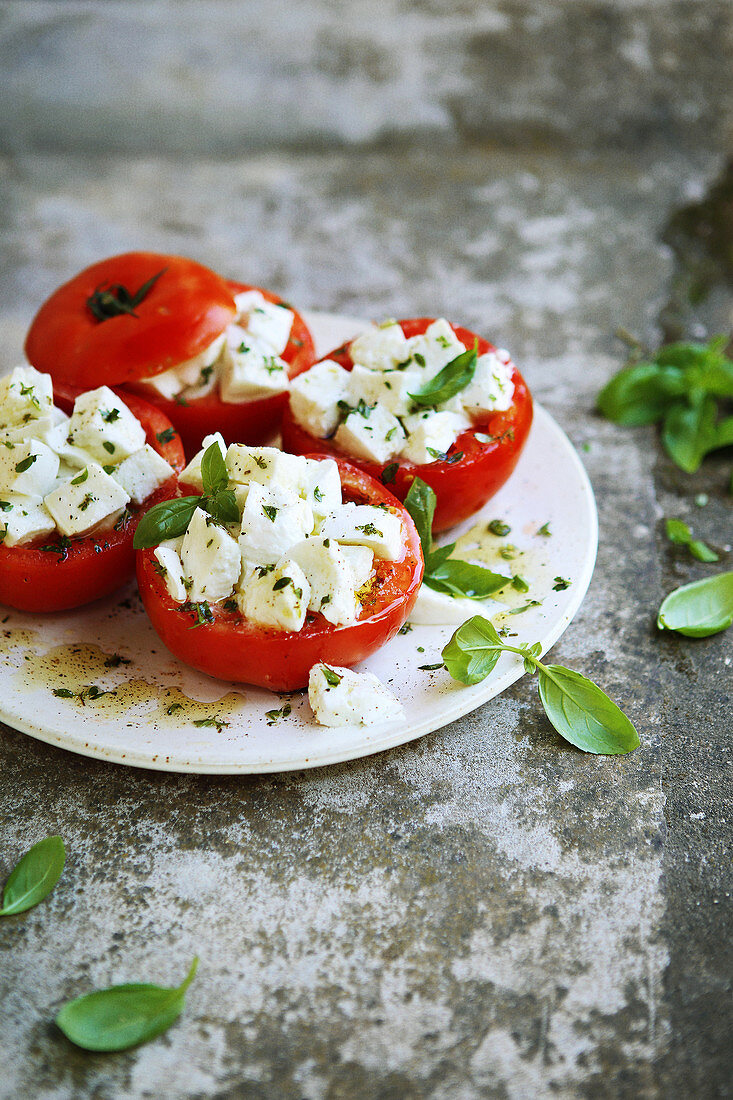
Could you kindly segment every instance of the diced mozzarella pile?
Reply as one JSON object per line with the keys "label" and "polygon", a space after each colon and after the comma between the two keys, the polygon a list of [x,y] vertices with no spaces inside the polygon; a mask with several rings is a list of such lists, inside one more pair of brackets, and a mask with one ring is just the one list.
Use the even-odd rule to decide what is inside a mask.
{"label": "diced mozzarella pile", "polygon": [[78,396],[71,418],[53,405],[51,378],[29,366],[21,366],[0,380],[0,542],[9,547],[58,533],[71,538],[113,526],[128,503],[140,504],[175,473],[169,464],[146,443],[144,430],[125,404],[106,385]]}
{"label": "diced mozzarella pile", "polygon": [[354,365],[350,372],[328,359],[295,378],[290,386],[290,405],[295,420],[317,438],[333,437],[337,447],[356,458],[382,465],[399,457],[417,464],[433,462],[446,453],[461,434],[491,413],[510,409],[514,392],[512,377],[514,368],[508,353],[499,349],[478,357],[475,374],[470,384],[446,402],[431,408],[423,408],[411,398],[466,349],[445,319],[434,320],[424,334],[406,339],[398,322],[390,322],[366,332],[352,340],[349,351]]}
{"label": "diced mozzarella pile", "polygon": [[319,723],[329,726],[354,725],[372,725],[391,720],[404,718],[404,710],[393,694],[371,673],[357,673],[347,668],[319,663],[310,668],[308,691],[309,702]]}
{"label": "diced mozzarella pile", "polygon": [[310,459],[269,448],[234,444],[225,450],[219,436],[211,436],[180,477],[183,482],[202,489],[201,462],[205,448],[218,442],[225,459],[230,485],[240,510],[240,522],[224,527],[198,508],[180,545],[167,541],[155,550],[156,563],[174,602],[233,600],[246,620],[274,630],[300,631],[308,612],[320,612],[329,622],[339,625],[355,622],[361,613],[361,600],[374,580],[374,557],[397,561],[402,554],[403,534],[401,517],[386,508],[343,502],[338,467],[332,459]]}
{"label": "diced mozzarella pile", "polygon": [[234,321],[199,355],[176,367],[143,381],[151,390],[169,400],[189,402],[219,389],[219,398],[226,403],[238,403],[287,391],[290,386],[286,363],[281,357],[288,344],[295,314],[286,307],[272,303],[258,290],[250,290],[234,296],[237,313]]}

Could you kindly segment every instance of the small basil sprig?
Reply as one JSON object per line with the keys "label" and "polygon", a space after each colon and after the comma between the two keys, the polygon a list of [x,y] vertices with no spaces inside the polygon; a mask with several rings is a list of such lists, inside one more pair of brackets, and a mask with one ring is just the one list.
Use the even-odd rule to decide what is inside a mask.
{"label": "small basil sprig", "polygon": [[405,498],[404,504],[416,525],[421,543],[425,565],[423,582],[433,590],[457,597],[484,599],[511,582],[511,578],[493,572],[487,568],[460,560],[450,558],[456,543],[433,549],[432,542],[432,524],[436,503],[436,496],[432,488],[420,479],[415,477]]}
{"label": "small basil sprig", "polygon": [[671,592],[664,600],[658,612],[657,625],[660,629],[671,630],[689,637],[707,637],[723,631],[733,624],[733,571],[729,571],[682,586]]}
{"label": "small basil sprig", "polygon": [[559,665],[546,665],[539,661],[541,644],[513,646],[504,643],[491,623],[481,616],[475,616],[458,628],[441,653],[450,676],[463,683],[473,685],[483,680],[494,668],[502,652],[516,653],[523,658],[525,670],[530,673],[537,672],[539,694],[545,713],[556,730],[563,738],[583,751],[596,754],[623,754],[633,751],[639,744],[638,734],[631,722],[611,699],[594,683],[576,671]]}
{"label": "small basil sprig", "polygon": [[664,347],[642,361],[632,361],[612,378],[597,396],[597,409],[609,419],[626,427],[662,422],[662,443],[673,461],[688,473],[695,472],[708,452],[733,444],[733,416],[721,416],[733,395],[733,361],[724,354],[729,337],[720,334],[706,344],[678,343]]}
{"label": "small basil sprig", "polygon": [[415,394],[410,393],[409,397],[417,404],[421,406],[437,406],[447,401],[470,384],[475,374],[478,356],[478,339],[473,348],[466,350],[451,361],[430,381]]}
{"label": "small basil sprig", "polygon": [[120,1051],[153,1039],[167,1029],[179,1016],[185,1004],[185,994],[195,975],[199,958],[194,958],[187,975],[179,987],[169,988],[147,983],[123,984],[81,996],[67,1003],[56,1016],[56,1024],[71,1041],[83,1049],[95,1051]]}
{"label": "small basil sprig", "polygon": [[87,306],[97,321],[101,322],[125,314],[136,317],[135,309],[146,297],[160,277],[167,271],[165,267],[141,285],[136,292],[132,293],[123,284],[100,285],[87,299]]}
{"label": "small basil sprig", "polygon": [[135,550],[155,546],[161,542],[184,534],[197,507],[206,511],[221,524],[238,523],[240,516],[234,492],[228,488],[228,474],[224,458],[217,443],[212,443],[204,453],[201,460],[202,496],[187,496],[164,501],[150,509],[141,519],[136,530],[133,543]]}
{"label": "small basil sprig", "polygon": [[691,555],[698,560],[707,563],[719,561],[719,556],[701,540],[694,539],[689,527],[684,521],[674,518],[670,518],[665,520],[665,529],[668,540],[674,544],[687,547]]}
{"label": "small basil sprig", "polygon": [[55,886],[63,870],[65,862],[65,847],[61,837],[56,835],[44,839],[35,844],[21,859],[10,874],[3,890],[1,916],[8,916],[22,913],[33,907],[45,898]]}

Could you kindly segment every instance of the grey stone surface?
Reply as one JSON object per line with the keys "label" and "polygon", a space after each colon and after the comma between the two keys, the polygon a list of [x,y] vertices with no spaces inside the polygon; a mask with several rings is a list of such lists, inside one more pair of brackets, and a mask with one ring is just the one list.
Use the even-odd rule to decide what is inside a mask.
{"label": "grey stone surface", "polygon": [[[16,156],[0,162],[2,257],[1,367],[12,365],[35,306],[62,278],[101,255],[137,245],[182,252],[277,290],[297,304],[376,317],[441,311],[510,346],[535,392],[579,445],[598,497],[601,531],[597,571],[581,611],[553,654],[601,682],[638,724],[643,746],[629,758],[591,758],[564,746],[547,723],[528,679],[474,713],[413,745],[377,757],[308,773],[259,778],[168,777],[75,758],[4,728],[0,734],[1,869],[41,836],[59,830],[69,843],[68,869],[50,899],[26,916],[0,923],[0,1095],[64,1098],[225,1097],[339,1100],[722,1097],[729,1095],[730,861],[723,858],[729,829],[730,635],[695,643],[658,637],[653,618],[664,591],[694,573],[661,539],[662,515],[692,515],[701,536],[718,545],[730,515],[723,464],[707,464],[692,482],[660,461],[651,429],[624,432],[592,416],[594,394],[621,359],[610,334],[619,323],[650,339],[672,275],[671,254],[658,238],[671,210],[701,193],[718,166],[708,157],[434,152],[266,154],[228,162]],[[67,1044],[50,1022],[65,998],[118,980],[178,981],[196,952],[202,963],[182,1020],[154,1044],[117,1056],[85,1055]],[[713,502],[694,511],[693,496],[704,484]]]}
{"label": "grey stone surface", "polygon": [[643,147],[652,142],[726,150],[733,139],[733,91],[729,63],[733,50],[733,7],[728,0],[352,0],[161,0],[155,3],[77,0],[26,0],[0,4],[0,142],[5,151],[55,150],[192,153],[234,156],[268,147],[370,144],[399,139],[451,142],[460,137],[523,148],[528,143],[576,148]]}

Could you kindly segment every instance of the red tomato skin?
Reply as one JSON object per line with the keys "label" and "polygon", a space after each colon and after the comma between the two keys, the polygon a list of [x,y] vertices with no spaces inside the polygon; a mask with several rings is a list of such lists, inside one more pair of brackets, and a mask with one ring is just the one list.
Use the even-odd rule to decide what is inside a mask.
{"label": "red tomato skin", "polygon": [[[532,423],[533,405],[529,390],[519,371],[514,367],[514,402],[508,411],[495,413],[458,437],[448,454],[463,453],[464,457],[454,463],[439,461],[418,465],[405,460],[396,460],[397,472],[387,486],[400,500],[404,500],[414,479],[419,476],[436,493],[436,507],[433,525],[434,533],[445,530],[472,516],[501,488],[515,468]],[[288,405],[282,419],[282,448],[292,453],[319,452],[333,457],[345,455],[330,440],[316,438],[296,422]],[[492,344],[461,326],[451,325],[458,338],[469,348],[477,338],[479,356],[495,349]],[[400,321],[405,337],[423,334],[432,321],[431,317]],[[347,455],[348,460],[377,480],[381,480],[383,471],[393,463],[374,464]],[[345,346],[325,357],[336,361],[348,371],[354,366]],[[496,437],[491,443],[483,443],[476,439],[476,431]]]}
{"label": "red tomato skin", "polygon": [[[42,538],[30,544],[11,547],[0,546],[0,603],[26,612],[52,612],[66,610],[83,605],[110,593],[122,585],[133,575],[135,568],[134,533],[140,518],[150,506],[177,494],[177,477],[172,477],[144,502],[122,530],[74,538],[65,556],[39,548],[43,545],[53,544],[61,537],[56,534]],[[116,391],[145,428],[147,441],[180,473],[184,460],[183,449],[177,433],[168,443],[161,443],[155,435],[173,427],[160,412],[133,395]],[[54,402],[65,411],[70,413],[77,391],[58,384],[54,389]]]}
{"label": "red tomato skin", "polygon": [[276,631],[243,621],[238,612],[228,612],[220,605],[213,604],[214,622],[194,627],[195,615],[184,611],[170,598],[163,580],[154,569],[153,549],[138,551],[137,564],[138,583],[145,609],[162,641],[175,656],[200,671],[223,680],[249,683],[276,691],[295,691],[307,686],[310,669],[318,660],[347,667],[359,662],[388,642],[406,621],[416,601],[423,574],[423,561],[419,538],[412,519],[394,496],[357,468],[338,459],[345,497],[361,502],[386,503],[398,510],[406,531],[405,556],[399,563],[374,563],[381,571],[373,602],[374,610],[352,625],[333,626],[319,614],[299,632]]}
{"label": "red tomato skin", "polygon": [[[214,392],[183,405],[141,388],[137,391],[143,395],[145,400],[156,406],[174,423],[182,438],[188,460],[200,450],[203,438],[218,431],[228,444],[234,442],[258,445],[271,439],[279,429],[283,412],[288,404],[287,392],[240,403],[226,403]],[[312,336],[304,320],[295,310],[295,316],[289,342],[282,357],[288,364],[288,374],[291,379],[310,367],[315,362],[315,349]],[[275,304],[283,300],[275,294],[259,287],[228,281],[227,286],[232,294],[254,289],[260,290],[264,297]]]}
{"label": "red tomato skin", "polygon": [[[113,386],[163,372],[202,352],[223,330],[236,313],[233,298],[225,280],[208,268],[184,257],[146,252],[129,252],[94,263],[57,289],[43,304],[33,320],[26,339],[25,352],[32,365],[59,381],[85,391],[103,384]],[[133,294],[156,273],[163,272],[135,310],[136,316],[123,314],[98,322],[87,305],[87,300],[98,288],[120,283]]]}

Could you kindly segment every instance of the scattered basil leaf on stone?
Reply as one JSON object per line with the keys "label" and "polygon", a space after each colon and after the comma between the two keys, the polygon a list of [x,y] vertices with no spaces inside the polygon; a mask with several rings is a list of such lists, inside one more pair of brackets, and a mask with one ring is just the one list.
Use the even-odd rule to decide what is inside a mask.
{"label": "scattered basil leaf on stone", "polygon": [[689,527],[684,521],[674,518],[670,518],[665,521],[666,535],[670,542],[687,547],[691,555],[698,560],[707,563],[719,561],[719,556],[701,540],[694,539]]}
{"label": "scattered basil leaf on stone", "polygon": [[689,637],[707,637],[723,631],[733,624],[733,571],[728,571],[677,588],[665,598],[658,612],[657,624],[660,629],[672,630]]}
{"label": "scattered basil leaf on stone", "polygon": [[180,1014],[184,1006],[186,992],[194,977],[198,966],[198,958],[194,958],[188,973],[180,986],[173,988],[162,987],[152,984],[123,984],[82,996],[67,1003],[56,1016],[56,1024],[71,1041],[83,1049],[95,1051],[121,1051],[153,1039],[169,1028]]}
{"label": "scattered basil leaf on stone", "polygon": [[61,837],[56,835],[40,840],[24,855],[8,877],[3,892],[0,916],[8,916],[21,913],[33,907],[45,898],[55,886],[63,870],[65,862],[65,847]]}

